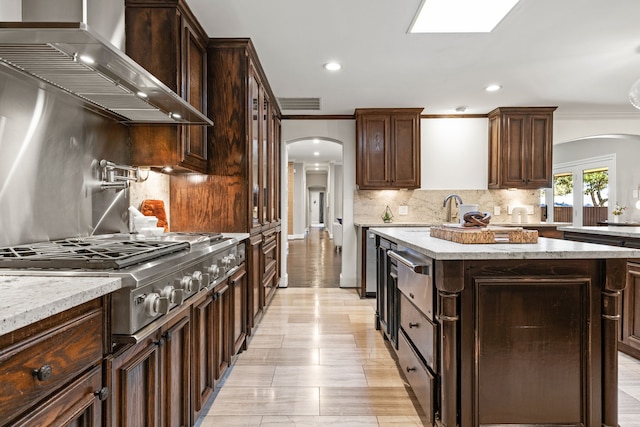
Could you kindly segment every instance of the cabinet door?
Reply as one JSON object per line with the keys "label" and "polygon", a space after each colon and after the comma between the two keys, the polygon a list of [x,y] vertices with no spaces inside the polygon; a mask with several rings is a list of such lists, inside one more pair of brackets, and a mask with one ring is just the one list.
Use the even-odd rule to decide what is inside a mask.
{"label": "cabinet door", "polygon": [[501,188],[512,188],[535,189],[552,186],[552,136],[553,114],[555,107],[501,107],[489,113],[489,165],[488,188],[492,189]]}
{"label": "cabinet door", "polygon": [[249,205],[252,211],[251,216],[251,222],[248,228],[253,228],[259,226],[262,215],[261,209],[262,205],[262,197],[260,193],[261,184],[260,180],[261,176],[261,162],[260,158],[261,150],[261,138],[260,134],[261,126],[261,112],[260,87],[256,72],[253,67],[250,67],[249,79],[249,106],[251,125],[249,135],[250,145],[251,149],[249,158],[250,176],[249,182],[251,186],[251,199]]}
{"label": "cabinet door", "polygon": [[526,185],[527,167],[530,160],[527,156],[528,152],[527,147],[528,143],[527,138],[527,117],[523,115],[510,114],[504,118],[504,130],[505,136],[502,142],[502,168],[503,180],[502,184],[507,187],[522,188]]}
{"label": "cabinet door", "polygon": [[250,330],[257,326],[263,312],[264,302],[264,289],[262,285],[261,262],[261,256],[262,236],[259,234],[250,238],[248,255],[247,259],[247,263],[249,271],[248,277],[249,309],[249,324]]}
{"label": "cabinet door", "polygon": [[420,160],[419,115],[413,114],[395,114],[391,116],[392,139],[391,137],[392,150],[391,183],[392,187],[409,188],[420,188]]}
{"label": "cabinet door", "polygon": [[529,116],[528,125],[528,142],[527,153],[528,157],[526,185],[530,188],[552,187],[552,120],[548,114],[533,114]]}
{"label": "cabinet door", "polygon": [[193,400],[193,420],[197,419],[215,387],[215,367],[213,333],[213,301],[211,293],[207,293],[204,297],[194,302],[192,311],[193,333],[193,387],[194,391]]}
{"label": "cabinet door", "polygon": [[[183,17],[182,21],[182,65],[183,69],[181,83],[182,95],[189,103],[200,111],[206,114],[207,110],[206,99],[206,80],[207,70],[206,45],[196,33],[187,19]],[[184,163],[189,164],[200,170],[206,170],[207,154],[207,126],[182,126],[182,132],[184,159]]]}
{"label": "cabinet door", "polygon": [[358,144],[357,155],[357,175],[360,188],[377,188],[388,187],[390,183],[389,157],[390,157],[388,142],[390,138],[390,118],[388,114],[369,114],[358,116],[357,131],[357,140]]}
{"label": "cabinet door", "polygon": [[632,263],[628,263],[628,270],[627,285],[623,293],[622,328],[621,327],[622,337],[622,341],[621,350],[636,357],[640,357],[640,264]]}
{"label": "cabinet door", "polygon": [[231,306],[231,291],[227,280],[214,289],[214,322],[213,326],[214,332],[214,349],[216,365],[216,380],[218,380],[223,376],[230,364],[231,360],[231,314],[230,310]]}
{"label": "cabinet door", "polygon": [[167,427],[178,426],[190,426],[190,381],[191,371],[190,367],[191,361],[191,330],[190,307],[187,306],[178,317],[162,328],[161,333],[164,344],[162,348],[163,388],[164,401],[162,406],[164,411],[163,425]]}
{"label": "cabinet door", "polygon": [[[149,71],[163,83],[202,112],[206,112],[206,35],[197,23],[184,2],[178,1],[158,7],[158,2],[154,0],[125,0],[125,21],[126,49],[127,55]],[[131,160],[135,165],[160,167],[171,166],[177,171],[186,172],[192,171],[207,172],[207,157],[206,126],[196,126],[154,125],[144,126],[131,127]]]}
{"label": "cabinet door", "polygon": [[26,416],[11,425],[28,426],[51,426],[72,427],[76,426],[91,427],[100,427],[102,423],[102,401],[108,397],[109,390],[102,387],[102,368],[98,366],[76,380],[59,393],[37,407]]}
{"label": "cabinet door", "polygon": [[247,287],[248,280],[245,265],[242,264],[239,270],[230,277],[229,282],[233,294],[231,311],[233,315],[232,317],[233,323],[232,330],[233,354],[237,354],[244,349],[247,332],[246,312],[247,305],[246,301]]}
{"label": "cabinet door", "polygon": [[152,337],[142,342],[129,347],[120,352],[112,358],[106,359],[111,381],[111,408],[107,425],[125,427],[155,427],[160,426],[160,403],[161,399],[160,376],[160,346],[161,342]]}

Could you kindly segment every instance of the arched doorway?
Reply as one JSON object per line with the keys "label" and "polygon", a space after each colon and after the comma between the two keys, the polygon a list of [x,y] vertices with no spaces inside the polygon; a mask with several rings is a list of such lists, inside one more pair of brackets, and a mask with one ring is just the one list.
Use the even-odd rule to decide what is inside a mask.
{"label": "arched doorway", "polygon": [[[285,153],[287,174],[286,197],[287,226],[286,241],[289,248],[295,247],[297,252],[295,257],[290,257],[291,251],[287,251],[287,286],[302,286],[313,283],[313,286],[339,286],[339,280],[335,279],[332,268],[341,263],[335,263],[335,257],[341,258],[341,252],[337,250],[336,243],[333,239],[336,226],[343,213],[343,188],[342,145],[340,141],[324,137],[306,137],[286,141]],[[309,278],[316,271],[319,277]],[[313,264],[314,268],[309,270],[309,264]],[[301,264],[291,266],[289,262]],[[305,262],[305,256],[311,257]],[[323,275],[327,276],[324,283]]]}

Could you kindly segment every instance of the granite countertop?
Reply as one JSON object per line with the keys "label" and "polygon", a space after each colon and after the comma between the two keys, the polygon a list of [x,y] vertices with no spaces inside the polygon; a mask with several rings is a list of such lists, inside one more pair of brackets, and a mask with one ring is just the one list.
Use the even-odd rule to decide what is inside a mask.
{"label": "granite countertop", "polygon": [[64,277],[30,276],[0,276],[0,291],[2,295],[0,302],[0,335],[8,333],[94,299],[115,291],[121,288],[121,278],[91,277]]}
{"label": "granite countertop", "polygon": [[[354,223],[354,226],[359,227],[429,227],[442,224],[409,222],[395,222],[390,223],[374,222],[376,223]],[[558,227],[571,225],[571,223],[563,222],[547,222],[529,223],[491,222],[491,225],[500,226],[529,227]]]}
{"label": "granite countertop", "polygon": [[428,228],[417,228],[407,227],[403,228],[377,227],[369,229],[374,233],[435,259],[444,260],[537,259],[594,259],[617,258],[640,258],[640,250],[634,249],[586,243],[555,239],[539,238],[536,244],[510,244],[506,243],[486,244],[462,244],[431,237]]}
{"label": "granite countertop", "polygon": [[640,227],[627,226],[623,227],[615,226],[568,226],[564,227],[558,227],[558,230],[562,231],[583,233],[613,236],[628,237],[640,238]]}

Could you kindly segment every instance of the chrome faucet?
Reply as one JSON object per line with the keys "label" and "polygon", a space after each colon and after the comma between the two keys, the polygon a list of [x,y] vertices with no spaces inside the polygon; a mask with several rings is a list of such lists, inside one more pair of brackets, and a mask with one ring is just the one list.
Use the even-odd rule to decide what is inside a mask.
{"label": "chrome faucet", "polygon": [[456,203],[456,207],[463,203],[461,197],[456,194],[450,194],[445,197],[443,204],[443,207],[447,207],[447,202],[449,202],[447,211],[446,222],[449,223],[452,221],[452,204],[450,201],[451,199],[455,199]]}

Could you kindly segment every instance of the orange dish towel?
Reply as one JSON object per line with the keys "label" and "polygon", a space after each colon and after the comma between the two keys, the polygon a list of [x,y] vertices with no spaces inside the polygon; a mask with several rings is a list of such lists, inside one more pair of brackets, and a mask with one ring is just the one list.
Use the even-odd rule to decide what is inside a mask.
{"label": "orange dish towel", "polygon": [[166,233],[169,231],[169,226],[167,218],[163,200],[153,200],[147,199],[142,202],[140,209],[141,213],[146,216],[156,216],[158,219],[157,227],[163,227]]}

